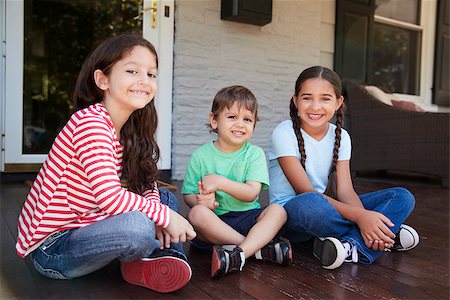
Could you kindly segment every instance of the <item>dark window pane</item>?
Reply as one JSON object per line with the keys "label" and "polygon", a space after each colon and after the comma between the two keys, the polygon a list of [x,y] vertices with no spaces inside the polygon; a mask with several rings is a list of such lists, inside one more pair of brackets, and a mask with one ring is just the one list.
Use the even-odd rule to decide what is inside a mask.
{"label": "dark window pane", "polygon": [[372,73],[369,77],[369,82],[392,92],[415,95],[419,95],[420,55],[420,33],[415,31],[383,24],[374,23],[374,43],[373,58],[371,61]]}
{"label": "dark window pane", "polygon": [[23,154],[47,153],[57,133],[67,121],[73,111],[72,95],[77,75],[86,56],[98,43],[108,37],[124,32],[133,32],[142,35],[142,20],[134,18],[139,15],[139,6],[143,0],[100,0],[90,1],[44,0],[24,0],[25,18],[23,110]]}
{"label": "dark window pane", "polygon": [[389,18],[414,24],[419,24],[419,0],[376,0],[376,4],[375,14],[381,16]]}
{"label": "dark window pane", "polygon": [[347,63],[343,64],[341,76],[348,78],[358,79],[364,81],[366,77],[366,67],[367,55],[368,39],[367,35],[369,23],[368,18],[351,12],[346,12],[345,16],[344,27],[345,36],[344,36],[343,59]]}

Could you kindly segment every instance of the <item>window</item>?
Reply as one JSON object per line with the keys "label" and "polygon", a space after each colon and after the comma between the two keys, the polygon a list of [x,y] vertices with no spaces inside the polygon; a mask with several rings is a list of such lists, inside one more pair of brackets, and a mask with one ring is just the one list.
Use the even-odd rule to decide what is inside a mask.
{"label": "window", "polygon": [[[336,0],[336,32],[334,62],[334,68],[344,80],[350,80],[365,84],[376,85],[388,91],[394,92],[404,99],[426,105],[436,103],[437,96],[432,94],[437,90],[438,77],[433,75],[435,69],[442,65],[442,59],[435,62],[435,51],[439,49],[436,36],[436,21],[443,10],[437,10],[437,4],[446,1],[432,0]],[[448,86],[441,89],[444,96],[448,94]],[[449,27],[446,22],[444,28]]]}
{"label": "window", "polygon": [[140,0],[67,1],[63,0],[46,0],[36,1],[26,0],[24,4],[25,21],[23,91],[23,154],[46,154],[49,150],[54,139],[73,111],[72,95],[78,73],[87,54],[101,41],[107,37],[123,32],[133,32],[137,34],[142,34],[142,22],[135,18],[139,13]]}
{"label": "window", "polygon": [[423,29],[420,25],[420,9],[419,0],[376,0],[375,5],[375,13],[373,31],[373,49],[371,63],[369,70],[368,79],[370,83],[389,91],[403,94],[420,95],[421,52],[422,34]]}

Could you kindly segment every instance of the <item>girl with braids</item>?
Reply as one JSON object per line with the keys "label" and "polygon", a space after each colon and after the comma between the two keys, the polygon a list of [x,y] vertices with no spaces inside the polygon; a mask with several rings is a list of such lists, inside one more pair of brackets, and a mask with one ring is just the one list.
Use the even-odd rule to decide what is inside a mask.
{"label": "girl with braids", "polygon": [[[270,202],[283,205],[288,214],[288,219],[285,227],[287,236],[291,241],[302,242],[314,237],[313,253],[321,262],[323,267],[329,269],[337,268],[344,262],[353,262],[372,263],[385,251],[395,250],[402,251],[411,249],[419,243],[419,236],[412,227],[402,224],[414,208],[415,200],[412,194],[404,188],[391,188],[358,196],[353,189],[350,172],[351,143],[349,134],[343,129],[344,107],[340,77],[333,71],[325,67],[315,66],[302,71],[295,84],[295,91],[290,103],[290,119],[279,124],[273,132],[269,152]],[[337,124],[328,123],[335,115]]]}
{"label": "girl with braids", "polygon": [[[181,242],[194,238],[196,234],[189,222],[177,213],[178,203],[176,198],[166,190],[158,190],[156,184],[159,150],[155,140],[157,116],[153,100],[157,87],[156,77],[158,64],[156,51],[150,43],[139,36],[125,34],[108,39],[99,45],[87,58],[78,77],[74,94],[76,111],[55,139],[47,158],[36,179],[26,200],[19,219],[16,249],[19,256],[24,257],[30,254],[35,267],[44,276],[56,279],[70,279],[88,274],[105,266],[115,259],[120,259],[123,278],[130,283],[143,286],[159,292],[169,292],[182,288],[191,278],[191,269],[182,251]],[[121,186],[120,178],[127,180],[127,190]]]}

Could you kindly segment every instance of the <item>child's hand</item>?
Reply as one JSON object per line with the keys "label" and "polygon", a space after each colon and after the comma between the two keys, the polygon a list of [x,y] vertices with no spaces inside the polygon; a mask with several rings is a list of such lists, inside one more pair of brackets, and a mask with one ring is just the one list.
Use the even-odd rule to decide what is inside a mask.
{"label": "child's hand", "polygon": [[198,183],[198,188],[199,194],[196,195],[197,206],[198,205],[203,205],[207,207],[212,210],[213,210],[219,206],[219,204],[216,200],[215,202],[215,194],[214,192],[205,194],[202,187],[202,183],[200,180]]}
{"label": "child's hand", "polygon": [[393,239],[395,235],[388,227],[393,227],[394,225],[387,217],[382,214],[377,212],[363,209],[355,221],[359,227],[362,236],[367,247],[377,250],[382,251],[386,248],[391,248],[394,242]]}
{"label": "child's hand", "polygon": [[170,243],[171,241],[169,232],[168,232],[161,227],[156,225],[155,224],[156,238],[159,240],[160,244],[160,249],[169,248],[170,248]]}
{"label": "child's hand", "polygon": [[368,245],[368,247],[376,251],[383,251],[392,247],[393,245],[393,243],[385,243],[384,241],[378,240],[374,240],[376,241],[365,241],[366,245]]}
{"label": "child's hand", "polygon": [[221,186],[225,178],[225,177],[215,174],[207,174],[202,178],[201,182],[202,186],[203,194],[213,193],[217,191],[217,190],[221,190],[220,186]]}
{"label": "child's hand", "polygon": [[183,217],[174,211],[170,209],[170,221],[168,225],[164,230],[165,238],[165,244],[167,245],[168,238],[166,233],[168,233],[170,237],[170,242],[176,243],[181,242],[186,242],[187,240],[191,240],[196,237],[196,233],[193,228],[191,224]]}

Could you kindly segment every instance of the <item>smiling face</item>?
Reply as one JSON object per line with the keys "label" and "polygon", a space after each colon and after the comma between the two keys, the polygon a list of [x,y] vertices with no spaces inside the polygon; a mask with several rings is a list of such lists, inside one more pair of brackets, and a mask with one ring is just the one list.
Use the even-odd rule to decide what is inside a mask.
{"label": "smiling face", "polygon": [[253,133],[256,120],[255,114],[243,105],[239,106],[237,102],[235,102],[230,108],[226,107],[215,117],[213,113],[210,113],[210,121],[212,129],[217,130],[218,138],[215,144],[218,149],[224,152],[231,153],[240,149],[246,141],[250,139]]}
{"label": "smiling face", "polygon": [[337,98],[333,85],[328,81],[321,78],[313,78],[306,80],[302,83],[298,94],[293,96],[294,103],[297,108],[299,116],[301,120],[301,128],[310,134],[327,132],[328,128],[328,123],[332,118],[343,102],[343,96]]}
{"label": "smiling face", "polygon": [[156,80],[157,68],[156,57],[147,48],[140,46],[136,46],[120,60],[113,65],[109,74],[105,75],[102,71],[96,69],[95,73],[97,86],[104,91],[104,102],[118,110],[129,113],[142,108],[146,105],[151,102],[155,95],[157,88],[157,78]]}

